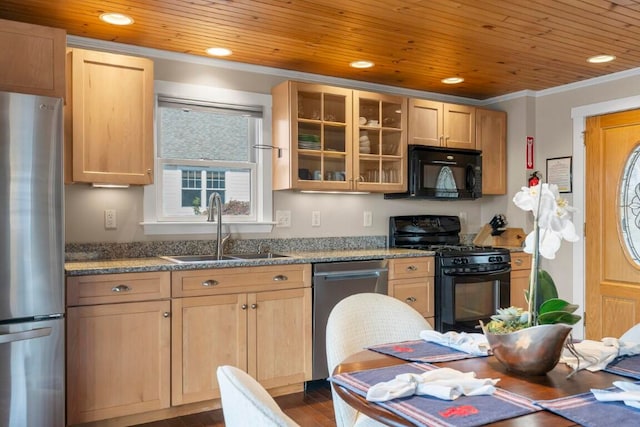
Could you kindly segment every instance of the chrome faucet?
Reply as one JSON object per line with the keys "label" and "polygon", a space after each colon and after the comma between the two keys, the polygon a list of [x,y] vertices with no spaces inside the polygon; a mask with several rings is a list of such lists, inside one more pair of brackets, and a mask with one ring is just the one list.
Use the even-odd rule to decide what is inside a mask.
{"label": "chrome faucet", "polygon": [[222,235],[222,201],[220,196],[218,192],[213,192],[210,196],[208,202],[208,213],[207,222],[214,222],[213,209],[215,208],[216,212],[216,216],[215,220],[216,224],[216,259],[222,259],[224,246],[225,243],[230,236],[229,234],[223,238]]}

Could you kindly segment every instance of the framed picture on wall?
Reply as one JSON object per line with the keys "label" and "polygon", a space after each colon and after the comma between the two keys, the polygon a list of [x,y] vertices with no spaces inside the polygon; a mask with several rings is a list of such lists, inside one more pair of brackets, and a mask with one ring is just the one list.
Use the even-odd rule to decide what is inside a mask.
{"label": "framed picture on wall", "polygon": [[556,184],[560,193],[572,193],[572,156],[565,157],[552,158],[546,159],[546,170],[547,182],[550,184]]}

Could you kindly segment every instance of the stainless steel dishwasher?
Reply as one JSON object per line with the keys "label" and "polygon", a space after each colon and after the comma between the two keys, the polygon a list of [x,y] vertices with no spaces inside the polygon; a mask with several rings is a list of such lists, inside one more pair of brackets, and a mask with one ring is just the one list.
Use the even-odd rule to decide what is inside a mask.
{"label": "stainless steel dishwasher", "polygon": [[368,260],[362,261],[333,262],[313,264],[313,380],[322,379],[329,377],[326,356],[326,326],[330,312],[337,303],[348,296],[359,293],[376,293],[387,294],[388,288],[388,273],[387,260]]}

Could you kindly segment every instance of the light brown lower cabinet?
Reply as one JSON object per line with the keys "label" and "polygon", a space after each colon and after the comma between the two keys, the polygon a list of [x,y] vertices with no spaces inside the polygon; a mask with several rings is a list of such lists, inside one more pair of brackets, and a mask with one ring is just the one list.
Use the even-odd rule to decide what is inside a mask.
{"label": "light brown lower cabinet", "polygon": [[403,258],[391,259],[389,263],[389,285],[388,294],[410,305],[424,316],[430,324],[434,326],[434,257],[418,257],[416,258]]}
{"label": "light brown lower cabinet", "polygon": [[304,381],[311,379],[312,336],[311,289],[311,266],[306,264],[232,268],[80,276],[67,278],[67,425],[92,422],[92,426],[126,426],[211,409],[220,395],[215,371],[219,365],[230,364],[246,370],[274,395],[303,390]]}
{"label": "light brown lower cabinet", "polygon": [[[227,364],[236,366],[246,371],[268,389],[300,384],[309,379],[311,371],[311,306],[310,265],[256,267],[248,269],[236,269],[187,271],[174,273],[174,292],[187,293],[202,292],[209,295],[173,299],[172,348],[172,406],[219,398],[220,393],[216,378],[216,370],[218,366]],[[273,289],[255,292],[240,292],[243,288],[254,290],[266,287]],[[202,291],[193,288],[200,282]]]}
{"label": "light brown lower cabinet", "polygon": [[526,309],[527,305],[525,297],[525,292],[528,288],[531,268],[531,255],[523,252],[513,252],[511,255],[511,268],[510,285],[511,289],[510,294],[510,305]]}
{"label": "light brown lower cabinet", "polygon": [[67,421],[70,425],[160,409],[169,407],[170,373],[170,301],[137,302],[78,307],[67,309],[67,332],[68,336],[67,357]]}

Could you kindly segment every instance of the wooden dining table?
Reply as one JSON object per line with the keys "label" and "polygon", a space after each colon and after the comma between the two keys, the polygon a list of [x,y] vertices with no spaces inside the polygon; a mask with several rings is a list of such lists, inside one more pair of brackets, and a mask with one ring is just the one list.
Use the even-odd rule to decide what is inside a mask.
{"label": "wooden dining table", "polygon": [[[433,364],[439,367],[447,367],[464,372],[474,371],[478,378],[499,378],[498,387],[534,400],[549,400],[587,392],[592,388],[604,389],[610,387],[613,381],[630,379],[602,371],[594,372],[582,370],[567,378],[573,370],[565,364],[558,364],[549,374],[538,376],[526,376],[508,372],[493,355]],[[416,425],[373,402],[368,402],[365,398],[346,388],[333,384],[338,395],[353,408],[378,421],[387,425],[409,427]],[[333,374],[352,372],[409,363],[401,359],[368,350],[364,350],[349,357],[336,367]],[[544,426],[563,427],[580,426],[574,422],[546,410],[541,411],[492,423],[491,426],[528,427]]]}

